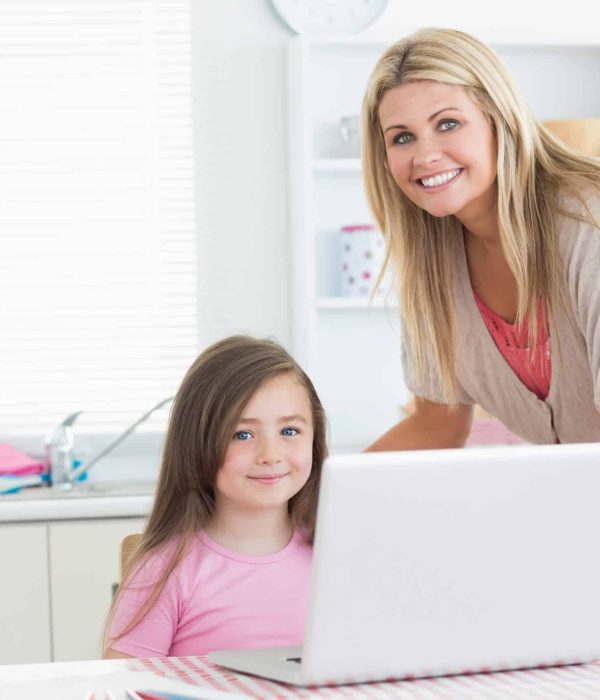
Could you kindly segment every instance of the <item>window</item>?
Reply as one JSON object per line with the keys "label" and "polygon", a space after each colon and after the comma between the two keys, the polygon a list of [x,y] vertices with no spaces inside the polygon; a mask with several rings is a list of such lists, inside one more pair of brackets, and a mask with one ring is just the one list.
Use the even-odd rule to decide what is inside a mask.
{"label": "window", "polygon": [[43,433],[73,411],[84,410],[100,433],[117,431],[176,389],[197,349],[196,268],[193,173],[190,13],[189,0],[1,0],[0,13],[0,433]]}

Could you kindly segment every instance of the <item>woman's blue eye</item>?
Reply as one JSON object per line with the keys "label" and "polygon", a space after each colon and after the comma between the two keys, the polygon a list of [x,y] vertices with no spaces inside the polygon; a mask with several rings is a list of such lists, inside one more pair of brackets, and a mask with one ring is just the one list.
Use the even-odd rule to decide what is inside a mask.
{"label": "woman's blue eye", "polygon": [[299,430],[295,428],[291,427],[287,427],[282,430],[282,434],[285,436],[295,436],[295,435],[299,434]]}
{"label": "woman's blue eye", "polygon": [[441,131],[448,131],[454,129],[458,124],[457,120],[451,119],[445,119],[447,120],[443,120],[439,123],[439,127]]}
{"label": "woman's blue eye", "polygon": [[395,144],[404,144],[409,142],[415,138],[410,132],[402,132],[394,137],[393,142]]}
{"label": "woman's blue eye", "polygon": [[239,431],[234,434],[234,439],[244,441],[249,440],[252,436],[250,432],[248,431]]}

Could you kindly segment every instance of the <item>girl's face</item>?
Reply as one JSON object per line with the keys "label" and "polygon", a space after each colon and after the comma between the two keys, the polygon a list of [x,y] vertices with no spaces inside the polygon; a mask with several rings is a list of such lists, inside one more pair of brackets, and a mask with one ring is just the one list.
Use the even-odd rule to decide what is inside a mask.
{"label": "girl's face", "polygon": [[426,80],[406,83],[387,91],[382,98],[379,109],[379,119],[385,142],[389,170],[398,187],[418,206],[436,217],[455,215],[465,226],[474,225],[495,210],[497,153],[496,141],[488,120],[462,87]]}
{"label": "girl's face", "polygon": [[244,409],[226,452],[223,464],[217,474],[215,487],[217,508],[224,507],[247,511],[269,508],[286,509],[288,500],[298,492],[308,480],[312,465],[313,431],[312,411],[308,395],[304,387],[289,373],[271,379],[258,388]]}

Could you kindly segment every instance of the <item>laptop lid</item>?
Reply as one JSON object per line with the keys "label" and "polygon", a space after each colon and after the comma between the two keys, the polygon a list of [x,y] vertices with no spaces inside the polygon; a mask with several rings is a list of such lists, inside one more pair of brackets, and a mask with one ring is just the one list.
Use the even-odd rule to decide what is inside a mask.
{"label": "laptop lid", "polygon": [[600,531],[600,444],[525,446],[331,456],[324,466],[318,513],[310,604],[301,669],[303,684],[341,683],[579,662],[600,657],[600,559],[597,554]]}

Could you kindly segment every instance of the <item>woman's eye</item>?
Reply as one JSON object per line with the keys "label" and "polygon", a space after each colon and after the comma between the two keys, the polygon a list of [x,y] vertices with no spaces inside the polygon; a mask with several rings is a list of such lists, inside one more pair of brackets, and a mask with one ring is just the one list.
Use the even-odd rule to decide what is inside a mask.
{"label": "woman's eye", "polygon": [[249,440],[252,436],[250,432],[248,431],[237,431],[234,435],[234,440],[238,440],[243,441]]}
{"label": "woman's eye", "polygon": [[457,120],[451,119],[445,119],[447,120],[442,120],[439,124],[439,129],[442,131],[448,131],[454,129],[458,124]]}
{"label": "woman's eye", "polygon": [[299,430],[295,428],[291,427],[287,427],[282,430],[282,435],[287,436],[294,436],[299,434]]}
{"label": "woman's eye", "polygon": [[393,137],[393,144],[404,144],[409,142],[413,140],[414,136],[409,132],[402,132]]}

